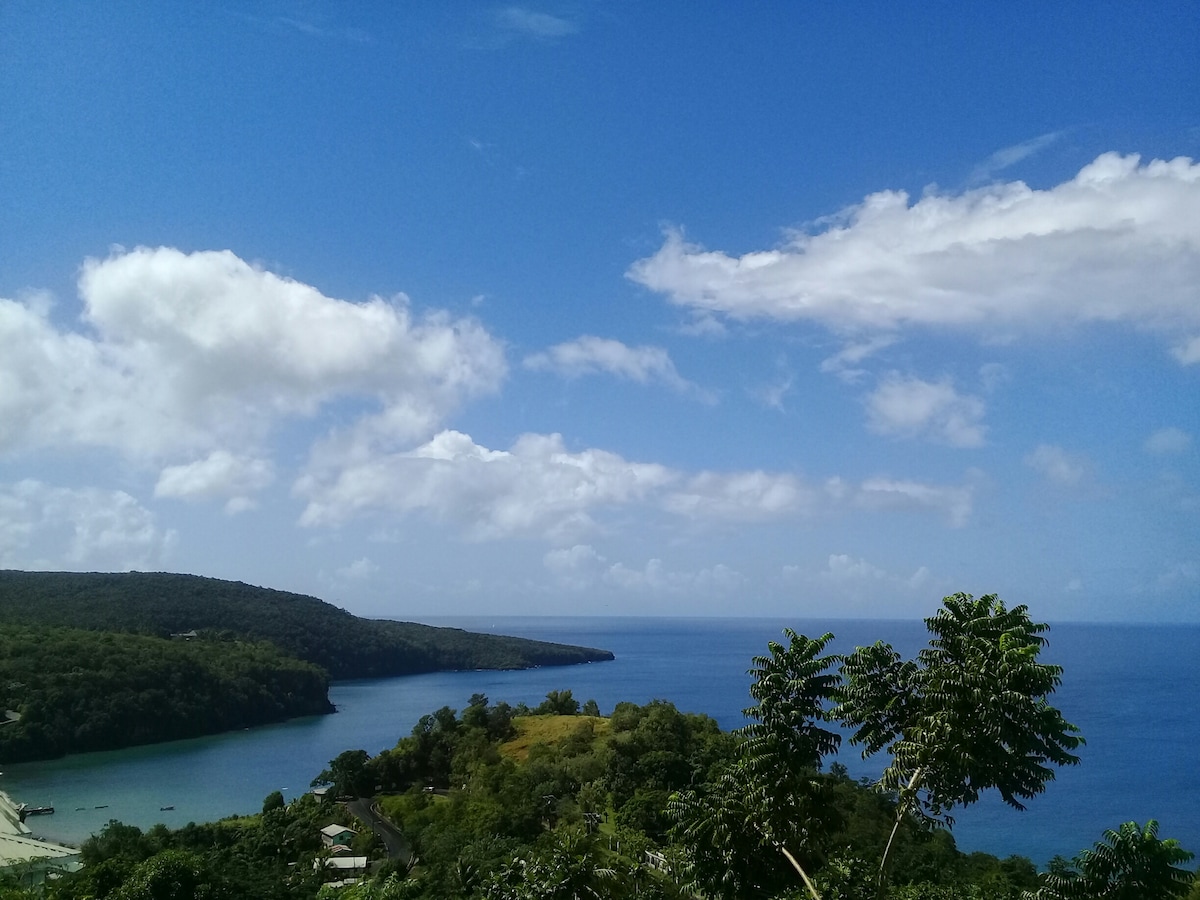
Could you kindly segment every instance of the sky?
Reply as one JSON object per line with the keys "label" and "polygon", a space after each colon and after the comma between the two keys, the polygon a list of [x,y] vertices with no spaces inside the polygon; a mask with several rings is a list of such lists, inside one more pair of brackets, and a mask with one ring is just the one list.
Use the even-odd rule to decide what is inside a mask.
{"label": "sky", "polygon": [[1200,622],[1200,6],[1190,2],[985,4],[599,2],[77,2],[0,1],[0,569],[189,572],[315,595],[364,616],[640,615],[906,618],[930,614],[947,593],[996,594],[1046,620]]}

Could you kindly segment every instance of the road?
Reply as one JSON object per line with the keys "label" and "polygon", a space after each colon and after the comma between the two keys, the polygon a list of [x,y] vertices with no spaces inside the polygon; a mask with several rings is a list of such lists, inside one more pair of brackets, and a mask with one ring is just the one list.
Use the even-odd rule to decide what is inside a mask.
{"label": "road", "polygon": [[360,820],[368,824],[384,843],[390,858],[397,860],[407,868],[412,866],[412,854],[411,847],[398,828],[382,815],[376,802],[370,799],[357,799],[345,802],[347,809]]}

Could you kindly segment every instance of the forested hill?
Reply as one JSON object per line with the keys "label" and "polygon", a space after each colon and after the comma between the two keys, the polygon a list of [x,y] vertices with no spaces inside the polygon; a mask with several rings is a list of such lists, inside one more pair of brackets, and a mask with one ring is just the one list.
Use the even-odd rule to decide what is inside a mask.
{"label": "forested hill", "polygon": [[457,669],[509,669],[572,664],[613,659],[609,651],[502,636],[476,634],[457,629],[360,618],[317,598],[206,577],[164,573],[49,573],[0,570],[0,624],[52,625],[163,636],[192,631],[210,631],[271,642],[285,653],[323,667],[333,679],[388,676]]}

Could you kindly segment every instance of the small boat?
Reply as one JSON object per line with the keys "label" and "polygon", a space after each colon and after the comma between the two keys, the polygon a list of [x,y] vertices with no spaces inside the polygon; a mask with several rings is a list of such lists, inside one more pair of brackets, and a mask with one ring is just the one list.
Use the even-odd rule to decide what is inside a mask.
{"label": "small boat", "polygon": [[165,806],[161,806],[159,811],[171,811],[175,809],[175,805],[169,805]]}
{"label": "small boat", "polygon": [[99,805],[94,807],[96,809],[104,809],[109,808],[107,804],[103,805]]}

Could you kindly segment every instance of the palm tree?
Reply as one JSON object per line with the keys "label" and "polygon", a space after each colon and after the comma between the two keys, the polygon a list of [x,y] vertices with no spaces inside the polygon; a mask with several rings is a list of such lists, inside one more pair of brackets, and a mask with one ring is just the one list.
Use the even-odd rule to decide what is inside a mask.
{"label": "palm tree", "polygon": [[1094,849],[1081,851],[1071,866],[1043,875],[1044,884],[1037,892],[1023,894],[1024,900],[1170,900],[1187,896],[1193,882],[1193,873],[1178,866],[1193,858],[1193,854],[1181,848],[1176,840],[1157,838],[1158,823],[1151,819],[1143,829],[1135,822],[1126,822],[1117,830],[1106,830],[1103,841],[1095,844]]}
{"label": "palm tree", "polygon": [[849,742],[862,746],[864,758],[885,750],[892,757],[878,784],[898,797],[896,821],[880,861],[879,882],[883,883],[887,859],[901,820],[913,814],[934,823],[952,825],[951,809],[974,802],[985,789],[996,788],[1007,803],[1020,810],[1054,778],[1052,765],[1075,765],[1080,760],[1073,752],[1084,740],[1047,700],[1061,682],[1061,668],[1036,661],[1048,626],[1032,622],[1024,605],[1008,610],[994,594],[977,599],[960,592],[943,600],[943,608],[925,622],[933,638],[915,661],[905,661],[885,642],[858,649],[844,660],[842,670],[844,683],[832,715],[855,730]]}

